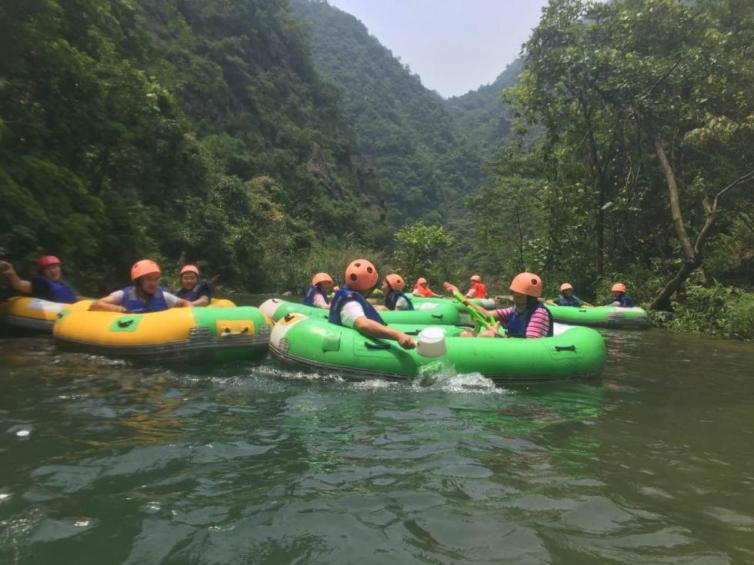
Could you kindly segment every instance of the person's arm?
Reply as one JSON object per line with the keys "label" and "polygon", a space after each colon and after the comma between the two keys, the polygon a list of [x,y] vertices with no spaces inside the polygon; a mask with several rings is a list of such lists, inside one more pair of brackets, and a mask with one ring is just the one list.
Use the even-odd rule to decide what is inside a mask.
{"label": "person's arm", "polygon": [[178,297],[170,292],[163,292],[163,296],[168,307],[168,308],[177,307],[188,307],[192,306],[192,302]]}
{"label": "person's arm", "polygon": [[532,315],[526,331],[526,338],[534,338],[547,337],[550,327],[550,320],[545,308],[538,308]]}
{"label": "person's arm", "polygon": [[190,307],[191,306],[200,307],[205,307],[209,305],[210,303],[210,299],[208,295],[202,295],[198,299],[189,302]]}
{"label": "person's arm", "polygon": [[123,291],[115,291],[109,295],[98,300],[91,304],[89,311],[102,311],[124,313],[127,311],[122,305],[124,295]]}
{"label": "person's arm", "polygon": [[356,319],[352,327],[367,337],[390,339],[398,342],[401,347],[405,349],[412,349],[416,347],[416,344],[411,336],[369,319],[365,315]]}
{"label": "person's arm", "polygon": [[10,285],[17,291],[26,294],[32,294],[32,283],[19,277],[11,263],[4,261],[0,261],[0,270],[6,277]]}

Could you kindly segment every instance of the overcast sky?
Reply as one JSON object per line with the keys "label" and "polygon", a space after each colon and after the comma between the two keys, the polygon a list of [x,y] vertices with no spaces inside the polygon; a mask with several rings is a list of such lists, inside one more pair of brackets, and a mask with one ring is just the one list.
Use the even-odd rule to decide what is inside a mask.
{"label": "overcast sky", "polygon": [[539,20],[542,6],[547,5],[547,0],[328,0],[330,4],[355,16],[365,24],[371,34],[420,76],[424,85],[446,97],[459,95],[493,81],[519,54],[521,47]]}

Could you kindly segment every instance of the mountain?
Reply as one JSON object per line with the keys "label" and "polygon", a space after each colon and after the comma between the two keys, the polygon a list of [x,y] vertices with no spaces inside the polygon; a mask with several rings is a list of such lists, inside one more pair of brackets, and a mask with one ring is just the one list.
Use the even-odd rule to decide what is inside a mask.
{"label": "mountain", "polygon": [[506,88],[515,84],[524,64],[523,59],[519,58],[512,63],[490,84],[482,86],[461,96],[449,98],[445,103],[446,108],[452,116],[459,131],[474,143],[475,148],[483,159],[491,159],[506,141],[510,132],[510,117],[507,109],[501,98],[501,92]]}
{"label": "mountain", "polygon": [[414,74],[373,37],[359,20],[321,0],[292,0],[292,13],[304,24],[309,38],[314,65],[320,75],[334,84],[339,89],[338,107],[353,125],[359,152],[372,166],[381,186],[379,197],[387,210],[387,220],[391,225],[398,226],[418,218],[438,223],[459,212],[465,196],[476,191],[481,179],[479,153],[460,131],[442,98],[422,85],[419,77]]}

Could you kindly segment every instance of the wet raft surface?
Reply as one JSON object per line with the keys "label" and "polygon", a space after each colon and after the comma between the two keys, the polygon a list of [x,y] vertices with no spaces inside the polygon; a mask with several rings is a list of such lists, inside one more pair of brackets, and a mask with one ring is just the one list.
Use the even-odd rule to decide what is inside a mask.
{"label": "wet raft surface", "polygon": [[126,362],[55,350],[49,338],[0,340],[0,563],[261,563],[428,562],[603,563],[607,562],[742,563],[754,561],[754,460],[751,400],[754,395],[754,345],[683,337],[651,331],[608,333],[608,361],[602,381],[522,388],[500,388],[477,376],[445,376],[412,383],[346,382],[335,376],[294,373],[272,362],[231,364],[211,371],[136,367]]}

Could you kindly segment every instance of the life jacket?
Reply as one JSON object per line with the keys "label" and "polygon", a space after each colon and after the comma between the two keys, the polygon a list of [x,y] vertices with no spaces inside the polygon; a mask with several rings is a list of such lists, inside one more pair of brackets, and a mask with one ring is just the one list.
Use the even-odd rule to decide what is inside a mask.
{"label": "life jacket", "polygon": [[209,285],[206,280],[201,280],[190,290],[186,290],[182,288],[175,292],[174,294],[180,298],[192,302],[205,295],[211,300],[212,298],[212,293]]}
{"label": "life jacket", "polygon": [[42,275],[34,277],[33,287],[35,290],[36,297],[55,302],[71,304],[77,301],[77,293],[63,280],[54,281]]}
{"label": "life jacket", "polygon": [[146,313],[163,311],[169,308],[164,296],[164,291],[163,287],[158,287],[154,294],[145,301],[137,294],[136,287],[132,285],[123,289],[124,294],[122,306],[129,312],[136,313]]}
{"label": "life jacket", "polygon": [[413,294],[424,297],[430,297],[432,296],[432,292],[430,288],[428,287],[416,286],[412,291]]}
{"label": "life jacket", "polygon": [[569,298],[561,294],[554,301],[557,305],[564,306],[580,307],[583,301],[574,296]]}
{"label": "life jacket", "polygon": [[473,298],[482,299],[487,298],[486,285],[480,282],[472,282],[471,288],[475,290],[475,294],[474,294]]}
{"label": "life jacket", "polygon": [[314,299],[317,293],[323,297],[326,304],[329,304],[329,299],[327,293],[318,285],[311,284],[309,287],[305,297],[303,303],[308,306],[314,306]]}
{"label": "life jacket", "polygon": [[405,299],[408,305],[407,311],[414,310],[413,302],[402,292],[397,292],[391,289],[385,297],[384,302],[385,306],[390,310],[396,310],[396,306],[399,299],[401,298]]}
{"label": "life jacket", "polygon": [[366,317],[370,320],[386,325],[375,308],[366,299],[360,292],[354,291],[349,288],[344,284],[334,296],[329,311],[329,322],[338,325],[342,325],[341,315],[341,311],[344,305],[350,301],[355,301],[359,303],[363,309]]}
{"label": "life jacket", "polygon": [[509,317],[506,329],[509,337],[526,338],[526,332],[532,316],[536,310],[543,308],[547,313],[549,321],[548,337],[553,336],[553,319],[550,312],[541,302],[537,301],[523,313],[519,314],[515,307]]}
{"label": "life jacket", "polygon": [[610,306],[614,306],[621,307],[630,308],[634,306],[633,299],[629,296],[623,294],[615,299],[610,301],[607,305]]}

